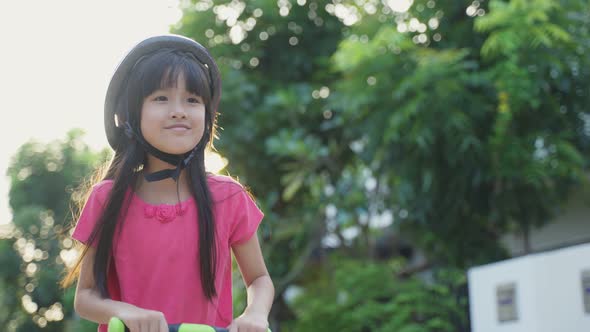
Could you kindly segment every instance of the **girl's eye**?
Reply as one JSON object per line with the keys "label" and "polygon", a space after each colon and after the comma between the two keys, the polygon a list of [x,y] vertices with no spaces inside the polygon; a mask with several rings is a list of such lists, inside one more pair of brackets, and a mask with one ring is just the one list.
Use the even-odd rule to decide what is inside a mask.
{"label": "girl's eye", "polygon": [[188,99],[189,103],[200,103],[200,99],[192,97]]}
{"label": "girl's eye", "polygon": [[167,97],[165,96],[158,96],[153,99],[156,101],[167,101]]}

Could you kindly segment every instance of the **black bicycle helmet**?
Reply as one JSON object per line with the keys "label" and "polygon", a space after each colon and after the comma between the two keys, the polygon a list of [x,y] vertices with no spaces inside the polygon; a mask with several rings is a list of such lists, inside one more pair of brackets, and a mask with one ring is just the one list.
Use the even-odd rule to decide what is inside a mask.
{"label": "black bicycle helmet", "polygon": [[[187,166],[193,158],[195,150],[185,155],[173,155],[160,151],[145,141],[139,130],[131,126],[128,121],[128,114],[116,114],[123,111],[117,105],[126,86],[129,75],[138,61],[147,55],[163,48],[168,48],[190,53],[207,69],[212,93],[210,107],[214,117],[219,105],[221,94],[221,80],[218,66],[206,48],[197,42],[184,36],[170,34],[156,36],[145,39],[133,47],[122,60],[117,67],[107,89],[104,107],[104,124],[108,142],[115,151],[124,148],[126,137],[137,139],[147,152],[168,163],[178,167],[173,170],[166,170],[146,175],[147,181],[156,181],[171,177],[176,180],[181,170]],[[126,120],[121,123],[122,118]]]}

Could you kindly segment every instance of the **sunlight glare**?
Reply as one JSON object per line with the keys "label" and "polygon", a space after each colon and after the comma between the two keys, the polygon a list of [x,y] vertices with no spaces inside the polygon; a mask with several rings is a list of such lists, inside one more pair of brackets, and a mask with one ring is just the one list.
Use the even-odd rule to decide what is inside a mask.
{"label": "sunlight glare", "polygon": [[413,0],[387,0],[387,4],[394,12],[403,13],[409,10],[413,3]]}
{"label": "sunlight glare", "polygon": [[215,174],[217,174],[227,166],[228,162],[228,160],[219,154],[215,152],[209,151],[207,151],[205,158],[205,166],[206,170]]}

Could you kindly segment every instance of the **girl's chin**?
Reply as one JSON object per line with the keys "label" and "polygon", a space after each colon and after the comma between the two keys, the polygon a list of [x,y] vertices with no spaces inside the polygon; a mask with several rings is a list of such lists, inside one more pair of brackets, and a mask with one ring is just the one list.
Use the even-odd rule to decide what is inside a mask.
{"label": "girl's chin", "polygon": [[146,138],[147,143],[151,144],[154,147],[162,152],[170,154],[178,155],[186,153],[192,151],[199,142],[195,140],[186,138],[182,139],[166,137],[161,143],[165,144],[154,144],[150,140]]}
{"label": "girl's chin", "polygon": [[185,146],[179,147],[180,146],[177,146],[173,147],[159,147],[158,149],[163,152],[166,153],[170,154],[179,155],[184,154],[191,151],[194,147],[195,146],[191,146],[189,147]]}

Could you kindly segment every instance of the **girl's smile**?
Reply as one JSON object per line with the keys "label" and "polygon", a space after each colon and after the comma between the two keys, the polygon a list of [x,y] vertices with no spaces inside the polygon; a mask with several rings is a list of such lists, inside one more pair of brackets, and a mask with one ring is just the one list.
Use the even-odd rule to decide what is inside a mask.
{"label": "girl's smile", "polygon": [[173,134],[178,135],[186,135],[191,133],[191,129],[189,125],[182,123],[178,123],[180,124],[176,124],[169,126],[168,126],[163,129],[170,130]]}
{"label": "girl's smile", "polygon": [[180,124],[176,124],[166,127],[166,129],[168,129],[180,132],[184,132],[188,130],[190,130],[190,128],[187,124],[179,123]]}

